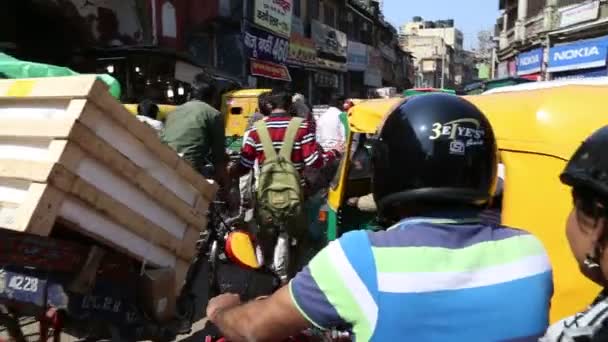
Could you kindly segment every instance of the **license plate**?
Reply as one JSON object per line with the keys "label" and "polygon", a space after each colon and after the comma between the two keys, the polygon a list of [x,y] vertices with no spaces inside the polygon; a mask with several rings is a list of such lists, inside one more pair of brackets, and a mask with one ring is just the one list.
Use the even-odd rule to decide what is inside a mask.
{"label": "license plate", "polygon": [[0,270],[0,299],[1,299],[23,303],[33,304],[37,306],[44,307],[45,305],[45,292],[47,284],[47,280],[31,275],[4,270]]}

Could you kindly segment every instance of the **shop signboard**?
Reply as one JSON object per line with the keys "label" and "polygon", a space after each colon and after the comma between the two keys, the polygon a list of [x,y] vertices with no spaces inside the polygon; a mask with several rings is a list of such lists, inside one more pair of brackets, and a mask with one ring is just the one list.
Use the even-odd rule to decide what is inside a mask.
{"label": "shop signboard", "polygon": [[356,42],[350,41],[348,43],[348,56],[347,60],[348,70],[357,71],[363,71],[367,68],[368,62],[368,46],[364,44]]}
{"label": "shop signboard", "polygon": [[364,76],[364,84],[368,86],[375,87],[382,87],[382,69],[383,59],[379,51],[372,47],[368,47],[368,66],[365,71]]}
{"label": "shop signboard", "polygon": [[314,82],[318,87],[338,89],[339,87],[339,79],[337,74],[326,72],[318,71],[314,73]]}
{"label": "shop signboard", "polygon": [[284,37],[289,37],[291,32],[292,22],[293,0],[254,0],[254,23]]}
{"label": "shop signboard", "polygon": [[585,69],[601,67],[606,66],[608,40],[608,36],[599,38],[579,41],[572,43],[564,44],[552,47],[549,51],[548,72],[558,72],[570,70]]}
{"label": "shop signboard", "polygon": [[299,34],[303,36],[305,34],[304,29],[304,24],[302,19],[295,16],[293,16],[292,19],[291,30],[291,34],[295,34],[293,33]]}
{"label": "shop signboard", "polygon": [[291,82],[291,77],[288,70],[286,66],[266,61],[259,60],[251,58],[250,61],[250,74],[254,76],[259,76],[289,82]]}
{"label": "shop signboard", "polygon": [[288,63],[307,66],[312,66],[316,64],[316,60],[317,58],[314,43],[311,39],[305,37],[297,33],[292,32],[289,44],[289,48]]}
{"label": "shop signboard", "polygon": [[503,61],[505,62],[500,62],[497,67],[496,76],[496,78],[500,79],[501,78],[505,78],[509,76],[508,63],[509,62]]}
{"label": "shop signboard", "polygon": [[575,5],[567,7],[560,9],[560,21],[559,25],[561,29],[562,28],[585,22],[596,20],[599,16],[600,2],[599,0],[595,0],[590,2]]}
{"label": "shop signboard", "polygon": [[578,79],[598,77],[608,76],[608,70],[605,66],[603,67],[596,68],[581,70],[572,70],[553,74],[552,77],[555,80],[574,79]]}
{"label": "shop signboard", "polygon": [[379,43],[379,48],[381,52],[383,57],[392,63],[395,63],[397,59],[395,51],[387,45],[385,44]]}
{"label": "shop signboard", "polygon": [[289,52],[289,41],[286,39],[266,31],[257,28],[250,25],[247,25],[245,29],[243,42],[246,55],[250,58],[266,61],[279,64],[284,64],[287,60]]}
{"label": "shop signboard", "polygon": [[511,77],[516,76],[517,70],[517,65],[515,60],[514,59],[508,61],[508,76]]}
{"label": "shop signboard", "polygon": [[544,51],[541,47],[536,49],[532,50],[519,54],[517,58],[517,75],[525,75],[532,74],[540,72],[543,60],[543,55]]}
{"label": "shop signboard", "polygon": [[316,20],[313,20],[311,26],[311,35],[316,47],[319,57],[326,58],[337,57],[346,62],[347,54],[347,46],[348,42],[346,34]]}

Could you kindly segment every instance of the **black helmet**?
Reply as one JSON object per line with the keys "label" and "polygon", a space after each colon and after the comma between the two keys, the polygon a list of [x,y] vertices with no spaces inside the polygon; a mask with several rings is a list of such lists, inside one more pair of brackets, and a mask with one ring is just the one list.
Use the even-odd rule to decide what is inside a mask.
{"label": "black helmet", "polygon": [[608,125],[596,131],[589,137],[583,143],[574,154],[566,166],[560,178],[564,184],[575,187],[579,186],[589,189],[596,193],[601,197],[608,198],[608,156],[605,151],[608,147]]}
{"label": "black helmet", "polygon": [[497,174],[497,152],[495,138],[491,127],[487,119],[479,109],[469,102],[457,96],[448,94],[430,94],[428,95],[411,97],[389,114],[380,130],[379,137],[373,149],[373,192],[381,216],[385,215],[387,207],[412,202],[457,204],[464,205],[485,205],[493,195]]}

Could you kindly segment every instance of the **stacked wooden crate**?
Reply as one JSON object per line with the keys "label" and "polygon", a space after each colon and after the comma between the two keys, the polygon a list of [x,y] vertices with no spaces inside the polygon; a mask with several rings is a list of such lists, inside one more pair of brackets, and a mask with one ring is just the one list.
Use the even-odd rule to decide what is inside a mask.
{"label": "stacked wooden crate", "polygon": [[217,187],[212,181],[206,180],[172,150],[161,143],[154,130],[140,122],[109,94],[104,84],[92,76],[68,77],[0,81],[0,227],[45,236],[50,235],[57,220],[109,247],[125,253],[151,266],[174,268],[176,275],[176,292],[180,289],[191,261],[196,254],[196,242],[201,231],[206,228],[206,214]]}

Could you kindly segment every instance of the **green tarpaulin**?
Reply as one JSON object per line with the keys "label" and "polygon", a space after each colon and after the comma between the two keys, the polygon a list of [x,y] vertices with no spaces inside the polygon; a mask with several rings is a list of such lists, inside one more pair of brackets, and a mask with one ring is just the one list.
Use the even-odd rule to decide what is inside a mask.
{"label": "green tarpaulin", "polygon": [[[47,64],[23,61],[6,54],[0,52],[0,78],[7,78],[11,79],[24,78],[33,78],[50,77],[71,76],[78,75],[80,74],[68,68]],[[112,76],[106,74],[98,75],[98,78],[108,85],[111,95],[117,99],[120,99],[121,91],[120,83]]]}

